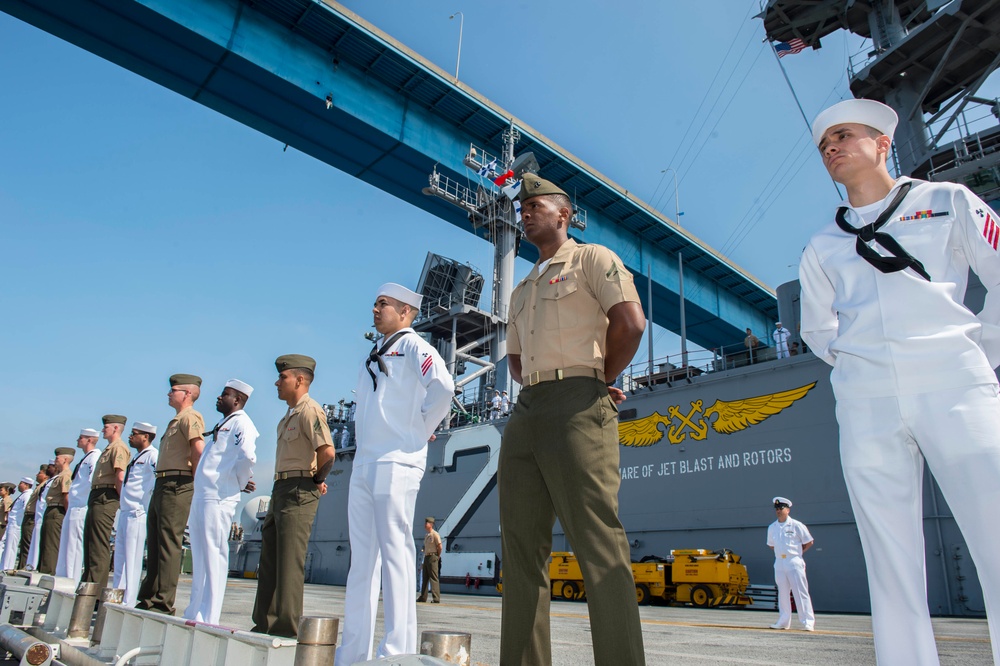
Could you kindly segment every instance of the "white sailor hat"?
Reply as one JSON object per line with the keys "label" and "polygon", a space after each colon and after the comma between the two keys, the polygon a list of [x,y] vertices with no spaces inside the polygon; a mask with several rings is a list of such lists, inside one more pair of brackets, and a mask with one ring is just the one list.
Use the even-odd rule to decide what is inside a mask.
{"label": "white sailor hat", "polygon": [[416,293],[396,283],[384,283],[378,290],[376,296],[387,296],[409,305],[415,308],[419,308],[422,302],[422,295]]}
{"label": "white sailor hat", "polygon": [[792,506],[792,502],[788,499],[780,496],[778,497],[774,497],[772,501],[776,508],[780,504],[786,505],[790,508]]}
{"label": "white sailor hat", "polygon": [[92,437],[96,438],[100,436],[99,432],[93,429],[89,428],[83,428],[80,432],[80,436],[88,437]]}
{"label": "white sailor hat", "polygon": [[854,123],[869,126],[892,138],[898,122],[898,117],[895,111],[890,107],[877,101],[865,99],[853,99],[840,102],[821,112],[814,121],[812,131],[814,142],[818,147],[826,131],[836,125],[847,123]]}
{"label": "white sailor hat", "polygon": [[30,477],[25,476],[20,479],[20,483],[25,483],[29,485],[33,485],[34,481],[34,479]]}
{"label": "white sailor hat", "polygon": [[157,434],[157,427],[149,423],[143,422],[133,422],[133,430],[146,433],[153,435]]}
{"label": "white sailor hat", "polygon": [[783,325],[781,321],[776,321],[775,324],[777,326]]}
{"label": "white sailor hat", "polygon": [[237,379],[231,379],[225,383],[225,388],[231,388],[243,394],[249,398],[253,392],[253,387],[248,384]]}

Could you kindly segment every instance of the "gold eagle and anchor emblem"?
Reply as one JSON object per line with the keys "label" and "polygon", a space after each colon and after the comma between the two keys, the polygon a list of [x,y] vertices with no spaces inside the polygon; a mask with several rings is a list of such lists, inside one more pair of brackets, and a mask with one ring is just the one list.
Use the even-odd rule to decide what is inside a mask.
{"label": "gold eagle and anchor emblem", "polygon": [[[677,406],[669,406],[666,417],[656,412],[647,417],[619,424],[619,437],[621,446],[644,447],[658,443],[665,435],[671,444],[679,444],[688,437],[698,441],[707,439],[709,426],[720,434],[731,434],[759,423],[787,408],[807,394],[817,383],[813,383],[785,391],[732,401],[719,400],[703,411],[703,400],[696,400],[690,403],[691,407],[686,414]],[[660,429],[660,424],[664,425],[666,429]]]}

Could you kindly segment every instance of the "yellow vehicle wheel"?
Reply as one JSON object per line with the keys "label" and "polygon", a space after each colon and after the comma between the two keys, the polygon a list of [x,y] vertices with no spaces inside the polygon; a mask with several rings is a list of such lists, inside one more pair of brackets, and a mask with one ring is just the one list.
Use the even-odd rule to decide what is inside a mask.
{"label": "yellow vehicle wheel", "polygon": [[576,585],[572,582],[564,582],[562,588],[562,595],[564,599],[569,600],[573,600],[577,599],[578,595],[578,589]]}
{"label": "yellow vehicle wheel", "polygon": [[647,605],[651,603],[651,595],[648,586],[640,583],[636,585],[636,593],[637,603],[640,605]]}
{"label": "yellow vehicle wheel", "polygon": [[692,589],[691,596],[691,601],[694,606],[699,607],[708,607],[712,598],[712,594],[710,589],[703,585],[697,585]]}

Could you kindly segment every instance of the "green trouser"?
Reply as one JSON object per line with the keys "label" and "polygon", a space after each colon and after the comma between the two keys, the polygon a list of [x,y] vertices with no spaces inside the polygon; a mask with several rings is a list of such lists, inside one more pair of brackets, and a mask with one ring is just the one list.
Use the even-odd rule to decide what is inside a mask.
{"label": "green trouser", "polygon": [[116,514],[120,506],[119,493],[113,488],[92,489],[88,502],[88,508],[84,525],[83,550],[84,571],[82,582],[97,582],[102,590],[107,586],[111,561],[110,541]]}
{"label": "green trouser", "polygon": [[440,562],[440,556],[435,553],[431,554],[425,554],[423,563],[421,591],[419,600],[426,601],[427,597],[428,585],[432,594],[433,601],[440,602],[439,566]]}
{"label": "green trouser", "polygon": [[136,608],[155,611],[173,615],[176,592],[181,566],[184,531],[186,527],[193,495],[193,478],[189,476],[172,476],[157,478],[147,513],[147,548],[146,575],[141,584]]}
{"label": "green trouser", "polygon": [[17,569],[22,570],[25,568],[32,538],[35,519],[35,512],[29,514],[25,514],[22,520],[21,533],[18,549]]}
{"label": "green trouser", "polygon": [[275,481],[268,511],[262,526],[262,540],[256,597],[252,617],[254,624],[252,631],[290,638],[295,638],[303,607],[305,563],[309,540],[321,493],[310,477],[303,477]]}
{"label": "green trouser", "polygon": [[644,665],[644,651],[628,542],[618,516],[618,492],[620,483],[617,409],[602,381],[590,378],[571,378],[523,388],[503,434],[498,471],[498,488],[502,546],[503,588],[500,663],[504,666],[552,664],[549,616],[551,595],[547,561],[551,553],[553,522],[557,516],[581,566],[588,603],[596,666]]}
{"label": "green trouser", "polygon": [[62,524],[66,511],[62,505],[46,507],[40,535],[40,542],[38,572],[54,575],[58,557]]}

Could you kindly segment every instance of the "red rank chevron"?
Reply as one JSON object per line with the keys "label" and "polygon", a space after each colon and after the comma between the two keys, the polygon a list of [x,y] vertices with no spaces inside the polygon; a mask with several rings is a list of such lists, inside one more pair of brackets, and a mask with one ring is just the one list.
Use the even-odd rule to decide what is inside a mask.
{"label": "red rank chevron", "polygon": [[1000,229],[990,214],[986,214],[983,232],[984,237],[994,250],[997,250],[1000,239]]}
{"label": "red rank chevron", "polygon": [[433,364],[433,360],[431,356],[427,354],[427,356],[424,360],[421,365],[421,371],[422,375],[426,375],[428,371],[429,371]]}

